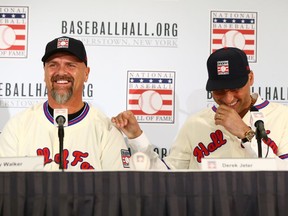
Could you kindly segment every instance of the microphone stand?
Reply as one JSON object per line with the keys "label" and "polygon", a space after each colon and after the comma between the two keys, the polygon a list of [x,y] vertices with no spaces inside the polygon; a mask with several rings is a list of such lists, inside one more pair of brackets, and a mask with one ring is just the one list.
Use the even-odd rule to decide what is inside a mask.
{"label": "microphone stand", "polygon": [[268,140],[267,133],[266,135],[265,130],[263,131],[259,130],[258,126],[256,129],[256,136],[258,147],[258,158],[262,158],[262,139],[267,140]]}
{"label": "microphone stand", "polygon": [[59,169],[63,169],[61,170],[64,171],[64,164],[63,151],[63,147],[64,131],[64,124],[66,120],[64,116],[60,115],[56,118],[56,121],[58,125],[58,129],[59,145]]}
{"label": "microphone stand", "polygon": [[261,139],[262,139],[260,132],[258,128],[256,128],[256,136],[258,147],[258,158],[262,158],[262,147],[261,143],[262,143]]}
{"label": "microphone stand", "polygon": [[59,160],[60,158],[59,166],[59,170],[60,168],[63,172],[64,171],[64,167],[63,152],[63,145],[64,133],[64,129],[63,124],[59,124],[58,129],[59,145]]}

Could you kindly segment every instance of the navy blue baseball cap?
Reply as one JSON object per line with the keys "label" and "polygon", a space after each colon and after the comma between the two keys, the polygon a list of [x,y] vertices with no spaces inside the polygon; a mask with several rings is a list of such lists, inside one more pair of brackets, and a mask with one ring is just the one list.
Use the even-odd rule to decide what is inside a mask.
{"label": "navy blue baseball cap", "polygon": [[219,90],[228,89],[235,89],[243,87],[247,83],[248,79],[248,75],[251,71],[248,63],[247,56],[244,51],[234,47],[226,47],[217,50],[210,55],[207,61],[208,79],[206,86],[207,91]]}
{"label": "navy blue baseball cap", "polygon": [[70,37],[64,36],[55,39],[49,42],[46,46],[45,53],[43,57],[42,56],[42,61],[45,63],[49,57],[58,52],[67,52],[77,57],[80,61],[84,62],[87,67],[87,56],[85,48],[82,42],[82,41]]}

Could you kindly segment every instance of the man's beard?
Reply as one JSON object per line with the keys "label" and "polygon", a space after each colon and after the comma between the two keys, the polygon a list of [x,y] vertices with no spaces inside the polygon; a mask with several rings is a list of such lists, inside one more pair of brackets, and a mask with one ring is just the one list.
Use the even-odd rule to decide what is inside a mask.
{"label": "man's beard", "polygon": [[[64,76],[56,75],[51,78],[52,85],[51,94],[51,95],[54,100],[58,103],[60,104],[64,104],[68,101],[69,101],[73,94],[73,87],[74,81],[73,77],[68,76]],[[53,83],[58,81],[59,80],[66,80],[72,83],[72,86],[67,89],[65,93],[61,94],[59,94],[53,85]]]}
{"label": "man's beard", "polygon": [[58,94],[56,89],[54,88],[52,88],[51,93],[52,98],[58,103],[60,104],[64,104],[68,101],[69,101],[73,94],[73,88],[71,87],[63,94]]}
{"label": "man's beard", "polygon": [[65,102],[69,101],[73,94],[73,90],[72,87],[68,89],[66,93],[62,94],[58,94],[56,89],[53,88],[51,91],[51,95],[52,97],[57,103],[62,104],[67,103]]}

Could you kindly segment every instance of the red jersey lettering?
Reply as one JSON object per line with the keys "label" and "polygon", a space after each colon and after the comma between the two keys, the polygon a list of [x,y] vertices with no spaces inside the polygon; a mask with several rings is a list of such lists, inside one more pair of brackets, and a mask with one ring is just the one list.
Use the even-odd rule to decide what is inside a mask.
{"label": "red jersey lettering", "polygon": [[72,166],[76,166],[78,162],[83,162],[83,158],[87,158],[88,157],[88,153],[84,153],[79,151],[74,151],[73,153],[74,159],[71,163]]}
{"label": "red jersey lettering", "polygon": [[215,132],[210,134],[210,139],[211,137],[212,142],[207,145],[207,147],[201,142],[199,143],[197,147],[196,146],[193,152],[193,155],[197,158],[197,162],[200,163],[201,163],[201,159],[213,152],[215,151],[223,145],[227,143],[227,142],[226,138],[225,140],[222,132],[223,131],[217,130]]}
{"label": "red jersey lettering", "polygon": [[50,156],[50,152],[49,148],[44,148],[42,149],[37,149],[36,153],[37,153],[38,156],[42,156],[43,154],[44,158],[44,165],[45,165],[52,162],[53,160],[50,158],[51,154]]}

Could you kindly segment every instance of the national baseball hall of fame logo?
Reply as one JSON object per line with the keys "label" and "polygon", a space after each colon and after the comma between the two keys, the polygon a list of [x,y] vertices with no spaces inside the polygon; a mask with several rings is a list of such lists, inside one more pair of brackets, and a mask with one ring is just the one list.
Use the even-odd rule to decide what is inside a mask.
{"label": "national baseball hall of fame logo", "polygon": [[27,58],[27,44],[28,22],[28,7],[0,7],[0,58]]}
{"label": "national baseball hall of fame logo", "polygon": [[257,12],[240,12],[218,11],[211,11],[211,16],[210,20],[211,26],[211,43],[210,45],[211,49],[210,51],[211,53],[218,49],[225,47],[236,47],[242,50],[246,53],[249,62],[256,62],[257,60],[256,50],[257,40]]}
{"label": "national baseball hall of fame logo", "polygon": [[128,71],[127,80],[127,110],[131,110],[134,114],[137,119],[139,123],[174,123],[174,114],[175,92],[175,72],[169,71]]}

